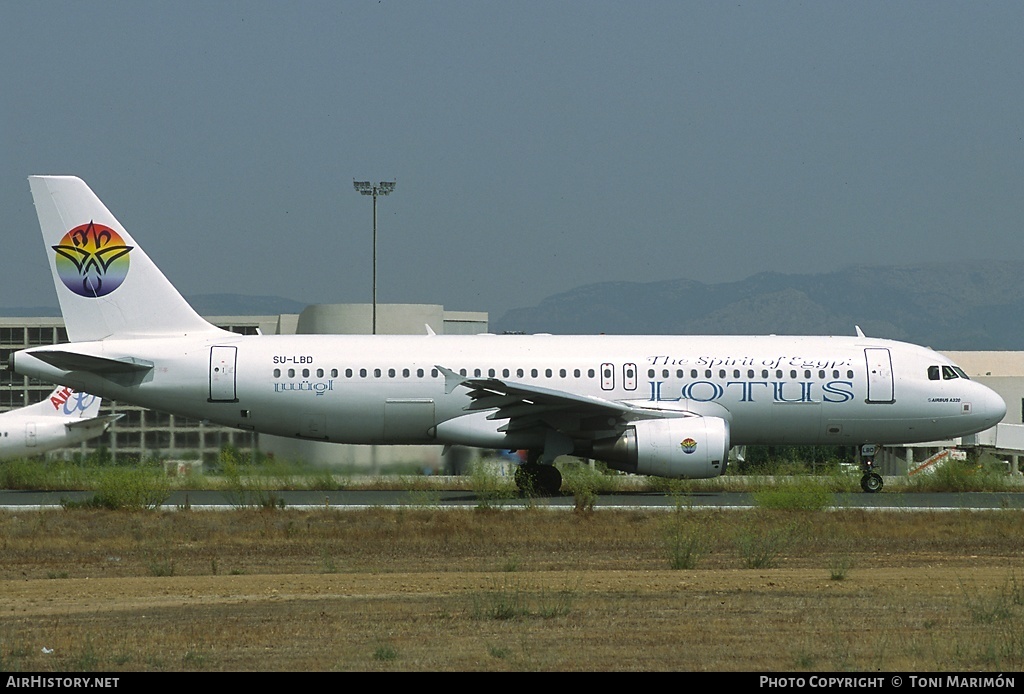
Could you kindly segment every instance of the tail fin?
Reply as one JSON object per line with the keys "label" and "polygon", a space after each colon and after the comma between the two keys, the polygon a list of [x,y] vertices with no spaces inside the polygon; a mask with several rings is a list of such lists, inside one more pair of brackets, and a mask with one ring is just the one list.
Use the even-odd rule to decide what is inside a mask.
{"label": "tail fin", "polygon": [[43,416],[68,417],[74,417],[84,419],[97,418],[101,404],[101,398],[63,386],[57,386],[48,397],[37,403],[22,408],[21,413]]}
{"label": "tail fin", "polygon": [[111,337],[124,338],[180,335],[219,330],[198,315],[98,198],[80,178],[69,176],[31,176],[29,180],[54,282],[70,341],[91,341]]}

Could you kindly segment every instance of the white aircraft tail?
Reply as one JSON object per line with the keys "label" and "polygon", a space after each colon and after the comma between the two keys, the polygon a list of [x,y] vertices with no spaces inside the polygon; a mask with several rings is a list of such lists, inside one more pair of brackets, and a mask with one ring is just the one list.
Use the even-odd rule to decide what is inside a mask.
{"label": "white aircraft tail", "polygon": [[63,386],[57,386],[48,397],[37,403],[25,407],[19,412],[26,414],[67,418],[91,419],[97,417],[101,404],[101,398]]}
{"label": "white aircraft tail", "polygon": [[92,341],[106,338],[155,337],[219,331],[196,313],[81,178],[69,176],[30,176],[29,180],[54,282],[70,341]]}

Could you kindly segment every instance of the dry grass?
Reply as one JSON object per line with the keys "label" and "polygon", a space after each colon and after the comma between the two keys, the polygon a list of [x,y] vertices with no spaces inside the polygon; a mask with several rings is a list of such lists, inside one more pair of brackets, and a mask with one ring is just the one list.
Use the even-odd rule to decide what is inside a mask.
{"label": "dry grass", "polygon": [[1024,664],[1024,571],[1019,512],[917,513],[769,511],[567,512],[541,508],[499,511],[422,509],[349,511],[245,510],[218,512],[28,511],[0,515],[0,671],[207,671],[451,670],[922,671],[1018,671]]}

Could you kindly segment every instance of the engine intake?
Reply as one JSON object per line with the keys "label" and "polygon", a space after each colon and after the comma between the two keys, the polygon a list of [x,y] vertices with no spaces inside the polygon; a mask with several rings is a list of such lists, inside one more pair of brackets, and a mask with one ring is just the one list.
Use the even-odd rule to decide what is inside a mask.
{"label": "engine intake", "polygon": [[626,472],[672,478],[696,479],[717,477],[725,472],[730,444],[729,424],[724,419],[716,417],[687,417],[645,420],[634,422],[619,438],[594,441],[591,457],[606,462],[610,467]]}

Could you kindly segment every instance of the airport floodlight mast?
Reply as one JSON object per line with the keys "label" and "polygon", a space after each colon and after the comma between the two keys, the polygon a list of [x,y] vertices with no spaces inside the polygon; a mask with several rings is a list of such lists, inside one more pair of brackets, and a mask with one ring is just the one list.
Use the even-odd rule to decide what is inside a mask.
{"label": "airport floodlight mast", "polygon": [[377,184],[366,181],[353,181],[354,189],[361,194],[373,197],[373,246],[372,271],[373,275],[372,302],[372,334],[376,334],[377,318],[377,301],[376,296],[377,292],[376,269],[377,264],[376,259],[377,255],[376,250],[377,241],[376,220],[377,216],[376,209],[378,195],[386,196],[395,190],[396,181],[382,181]]}

